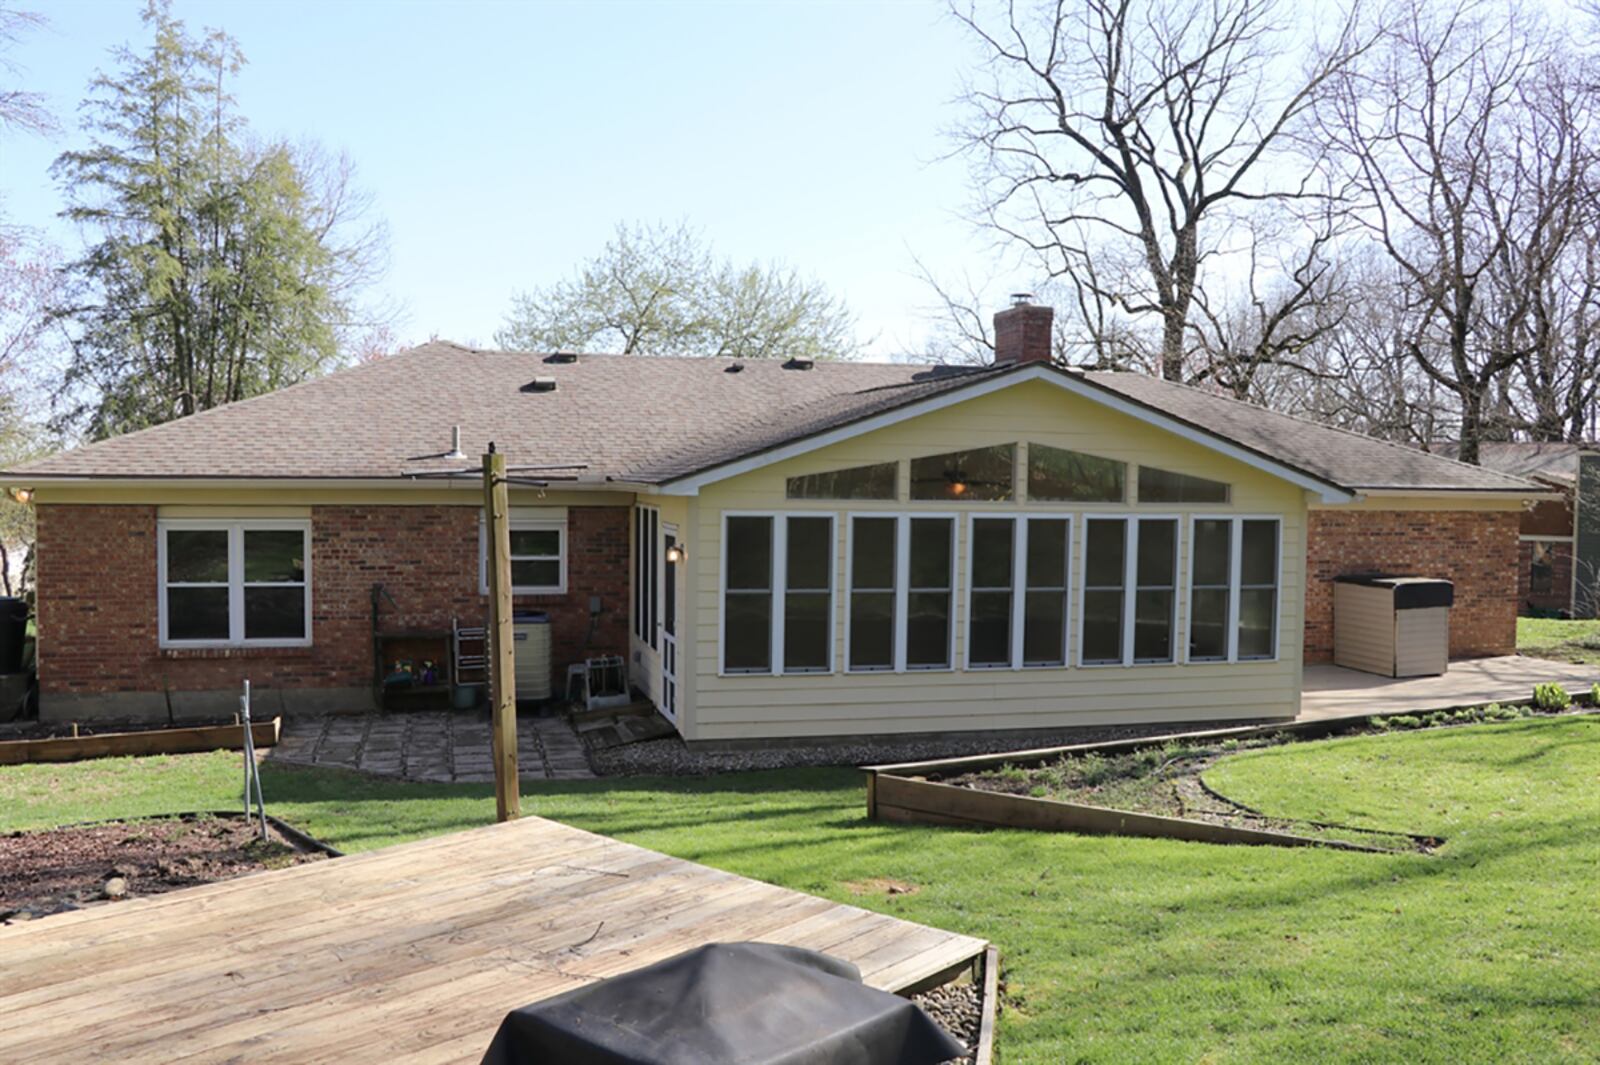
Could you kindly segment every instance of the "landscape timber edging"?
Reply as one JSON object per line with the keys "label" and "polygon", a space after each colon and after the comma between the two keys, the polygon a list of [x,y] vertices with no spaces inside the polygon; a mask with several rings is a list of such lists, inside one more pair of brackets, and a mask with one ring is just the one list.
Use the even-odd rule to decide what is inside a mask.
{"label": "landscape timber edging", "polygon": [[[1384,854],[1405,853],[1351,842],[1213,823],[963,787],[925,779],[929,776],[955,775],[1006,766],[1029,767],[1088,752],[1120,753],[1182,741],[1239,739],[1283,733],[1318,738],[1366,728],[1373,717],[1398,717],[1416,711],[1398,711],[1391,713],[1270,725],[1206,730],[1120,740],[914,762],[861,767],[866,774],[868,820],[966,827],[997,827],[1173,839],[1198,842],[1312,846]],[[1585,705],[1587,698],[1574,698],[1573,707]]]}
{"label": "landscape timber edging", "polygon": [[1133,812],[1070,802],[987,791],[908,777],[878,775],[875,782],[873,819],[892,822],[1011,828],[1171,839],[1194,842],[1316,846],[1373,853],[1397,853],[1392,850],[1334,839],[1324,839],[1260,829],[1244,828],[1202,821]]}
{"label": "landscape timber edging", "polygon": [[[0,741],[0,765],[67,762],[102,757],[194,753],[223,749],[242,750],[244,737],[242,724],[153,729],[139,731],[98,733],[84,736]],[[281,732],[281,716],[268,721],[252,722],[253,745],[262,748],[276,746]]]}

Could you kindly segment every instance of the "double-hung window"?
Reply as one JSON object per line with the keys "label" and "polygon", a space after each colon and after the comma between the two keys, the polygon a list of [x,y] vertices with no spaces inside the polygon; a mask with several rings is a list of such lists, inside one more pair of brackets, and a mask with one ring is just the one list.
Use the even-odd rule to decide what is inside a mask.
{"label": "double-hung window", "polygon": [[[558,595],[566,592],[566,560],[567,522],[562,518],[543,518],[521,517],[513,510],[509,522],[509,535],[512,595]],[[488,562],[487,523],[480,521],[480,593],[488,594],[487,566]]]}
{"label": "double-hung window", "polygon": [[1068,517],[976,515],[972,518],[969,553],[967,668],[976,669],[1059,666],[1066,664],[1067,602],[1071,522]]}
{"label": "double-hung window", "polygon": [[724,529],[722,670],[726,673],[800,673],[832,671],[833,640],[834,521],[832,515],[726,515]]}
{"label": "double-hung window", "polygon": [[309,565],[310,522],[296,519],[261,519],[225,521],[175,519],[158,523],[159,636],[162,646],[305,646],[311,642]]}
{"label": "double-hung window", "polygon": [[951,669],[953,657],[956,522],[953,516],[896,515],[888,516],[857,514],[850,519],[847,669],[854,672]]}
{"label": "double-hung window", "polygon": [[1281,526],[1278,518],[1194,517],[1191,535],[1188,653],[1189,662],[1230,662],[1276,658]]}
{"label": "double-hung window", "polygon": [[1174,629],[1176,612],[1178,519],[1166,517],[1091,517],[1086,520],[1082,633],[1080,637],[1080,663],[1087,665],[1168,663],[1174,661]]}

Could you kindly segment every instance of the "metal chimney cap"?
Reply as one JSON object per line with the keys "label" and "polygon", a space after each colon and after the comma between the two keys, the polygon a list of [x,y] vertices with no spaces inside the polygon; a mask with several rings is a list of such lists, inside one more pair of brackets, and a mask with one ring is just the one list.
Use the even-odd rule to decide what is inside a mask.
{"label": "metal chimney cap", "polygon": [[1011,306],[1023,306],[1031,304],[1035,294],[1029,292],[1018,292],[1010,294]]}

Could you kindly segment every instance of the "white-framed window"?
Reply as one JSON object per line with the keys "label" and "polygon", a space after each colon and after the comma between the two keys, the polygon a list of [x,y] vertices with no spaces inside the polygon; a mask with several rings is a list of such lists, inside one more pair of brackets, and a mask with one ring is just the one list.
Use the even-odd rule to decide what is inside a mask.
{"label": "white-framed window", "polygon": [[308,646],[311,642],[310,521],[302,519],[195,519],[165,519],[158,522],[158,621],[160,646],[176,648],[242,646],[281,647]]}
{"label": "white-framed window", "polygon": [[1067,661],[1072,516],[1066,515],[977,514],[969,516],[966,669],[1065,667]]}
{"label": "white-framed window", "polygon": [[1275,660],[1278,654],[1278,622],[1282,527],[1278,517],[1196,514],[1190,519],[1189,601],[1186,661],[1193,663]]}
{"label": "white-framed window", "polygon": [[849,515],[848,578],[848,604],[846,624],[846,671],[855,673],[951,670],[954,666],[954,643],[957,529],[955,514],[904,514],[860,513]]}
{"label": "white-framed window", "polygon": [[[567,523],[565,517],[541,517],[519,516],[513,508],[509,522],[512,595],[557,595],[566,593]],[[487,567],[488,552],[487,523],[480,518],[480,594],[488,594]]]}
{"label": "white-framed window", "polygon": [[836,528],[833,514],[764,512],[723,514],[721,671],[726,674],[828,673],[833,671],[834,574],[836,563]]}
{"label": "white-framed window", "polygon": [[1179,518],[1165,515],[1129,517],[1125,516],[1090,515],[1085,518],[1085,543],[1078,659],[1083,666],[1175,663],[1175,635]]}
{"label": "white-framed window", "polygon": [[658,508],[640,505],[635,508],[634,537],[634,590],[633,630],[636,637],[653,649],[657,647],[657,614],[659,599],[658,591],[661,579],[659,554],[660,521]]}

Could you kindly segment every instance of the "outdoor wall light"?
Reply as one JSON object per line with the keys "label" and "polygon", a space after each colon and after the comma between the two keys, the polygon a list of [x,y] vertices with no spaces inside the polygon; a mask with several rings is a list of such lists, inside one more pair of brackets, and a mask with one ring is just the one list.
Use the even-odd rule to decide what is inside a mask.
{"label": "outdoor wall light", "polygon": [[31,502],[34,494],[33,489],[22,487],[12,487],[9,491],[10,496],[17,502],[25,505]]}
{"label": "outdoor wall light", "polygon": [[677,564],[686,560],[687,554],[684,548],[680,544],[675,544],[667,548],[665,558],[668,563]]}

